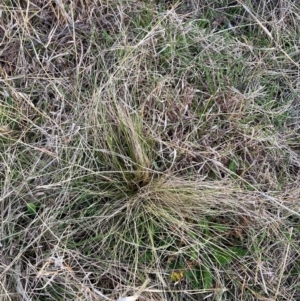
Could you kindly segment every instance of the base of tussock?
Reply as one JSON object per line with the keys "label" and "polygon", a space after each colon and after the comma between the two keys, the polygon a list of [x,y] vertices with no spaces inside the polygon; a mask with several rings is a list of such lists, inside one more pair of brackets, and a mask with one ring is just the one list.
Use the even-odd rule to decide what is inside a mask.
{"label": "base of tussock", "polygon": [[131,295],[133,300],[299,300],[300,266],[299,153],[299,22],[300,8],[295,1],[185,1],[167,3],[163,1],[48,1],[44,0],[20,1],[5,0],[0,6],[0,77],[0,209],[1,228],[0,237],[0,300],[116,300]]}

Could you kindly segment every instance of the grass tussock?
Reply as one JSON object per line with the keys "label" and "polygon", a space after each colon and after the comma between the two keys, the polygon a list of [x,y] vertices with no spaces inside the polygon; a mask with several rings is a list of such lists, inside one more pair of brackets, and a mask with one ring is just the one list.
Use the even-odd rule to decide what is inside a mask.
{"label": "grass tussock", "polygon": [[110,0],[92,1],[3,0],[0,4],[0,236],[0,300],[115,300],[128,296],[141,300],[299,300],[300,280],[299,172],[300,168],[299,77],[299,22],[300,8],[296,1],[152,1]]}

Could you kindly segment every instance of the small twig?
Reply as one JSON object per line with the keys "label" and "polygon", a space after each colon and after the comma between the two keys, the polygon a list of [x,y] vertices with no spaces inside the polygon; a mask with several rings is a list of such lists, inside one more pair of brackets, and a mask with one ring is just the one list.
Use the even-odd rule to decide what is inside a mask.
{"label": "small twig", "polygon": [[[290,240],[287,245],[287,247],[284,260],[282,266],[280,273],[279,279],[276,291],[274,298],[276,301],[277,299],[277,298],[280,288],[284,271],[285,269],[288,256],[290,249]],[[289,238],[291,238],[293,230],[293,228],[290,228],[289,230],[289,234],[290,234]]]}
{"label": "small twig", "polygon": [[276,199],[262,192],[260,192],[262,196],[278,205],[280,207],[286,210],[294,215],[296,215],[300,217],[300,213],[297,212],[289,208],[282,204],[277,201],[276,200]]}
{"label": "small twig", "polygon": [[271,41],[275,43],[275,44],[280,50],[295,66],[299,68],[300,66],[298,63],[293,60],[290,56],[276,41],[273,37],[271,33],[262,23],[251,11],[246,5],[239,0],[238,1],[249,14],[254,19],[267,35],[269,37]]}
{"label": "small twig", "polygon": [[138,299],[141,294],[146,288],[148,284],[150,281],[149,277],[143,284],[137,292],[132,296],[120,298],[119,297],[118,301],[134,301]]}

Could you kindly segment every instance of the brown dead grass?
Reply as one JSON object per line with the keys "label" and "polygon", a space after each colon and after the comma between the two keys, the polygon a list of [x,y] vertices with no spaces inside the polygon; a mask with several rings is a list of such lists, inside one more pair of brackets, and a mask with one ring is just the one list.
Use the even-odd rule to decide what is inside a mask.
{"label": "brown dead grass", "polygon": [[[0,215],[1,222],[0,243],[0,300],[117,300],[120,296],[133,296],[148,278],[150,282],[141,293],[139,300],[298,300],[300,262],[299,187],[299,22],[300,8],[296,1],[185,1],[167,4],[163,1],[91,1],[5,0],[0,3]],[[175,283],[170,277],[174,271],[184,276]]]}

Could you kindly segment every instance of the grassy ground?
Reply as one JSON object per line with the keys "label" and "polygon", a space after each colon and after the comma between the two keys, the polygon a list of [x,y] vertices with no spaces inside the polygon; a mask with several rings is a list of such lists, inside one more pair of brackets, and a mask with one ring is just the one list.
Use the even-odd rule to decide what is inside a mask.
{"label": "grassy ground", "polygon": [[131,300],[277,300],[300,300],[300,95],[300,26],[300,6],[297,0],[273,1],[243,0],[234,1],[194,0],[171,1],[111,0],[26,0],[1,0],[0,5],[0,228],[0,300],[112,300],[132,296]]}

